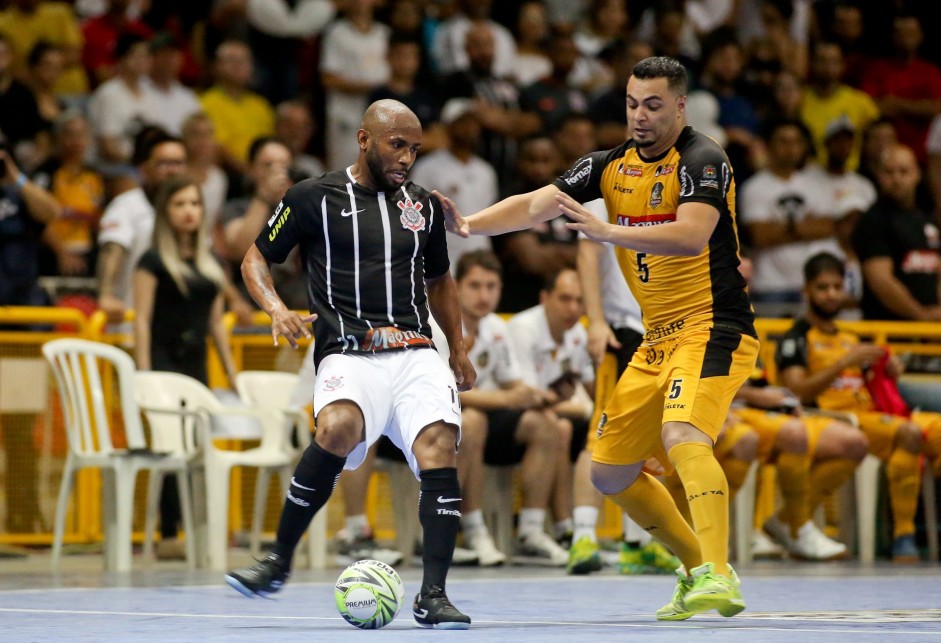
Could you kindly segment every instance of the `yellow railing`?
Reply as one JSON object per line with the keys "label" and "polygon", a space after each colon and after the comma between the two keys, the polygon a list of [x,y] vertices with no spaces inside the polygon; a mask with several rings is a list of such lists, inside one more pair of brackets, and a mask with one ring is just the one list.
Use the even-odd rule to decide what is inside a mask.
{"label": "yellow railing", "polygon": [[[123,324],[110,324],[100,310],[88,317],[76,309],[0,307],[0,444],[6,452],[0,490],[0,544],[37,545],[51,543],[51,525],[67,446],[54,383],[48,375],[38,386],[45,387],[46,405],[35,412],[5,412],[4,390],[16,388],[4,383],[20,365],[42,360],[40,348],[47,340],[63,336],[82,337],[103,341],[131,350],[133,343],[133,310],[126,313]],[[297,370],[305,353],[307,339],[296,352],[282,339],[278,347],[273,346],[268,316],[258,311],[248,326],[237,326],[234,315],[226,314],[225,322],[237,370]],[[891,347],[895,351],[941,356],[941,324],[906,322],[840,322],[840,326],[872,341]],[[67,523],[66,538],[67,543],[92,543],[101,541],[100,477],[92,470],[79,475]],[[394,533],[388,477],[379,472],[372,482],[366,507],[380,538],[390,539]],[[250,471],[234,472],[230,523],[235,531],[247,528],[255,477]],[[765,364],[772,372],[774,344],[794,323],[785,319],[760,319],[757,324]],[[611,505],[606,508],[598,531],[602,537],[616,537],[620,532],[620,512]],[[215,349],[210,346],[209,379],[211,387],[224,387],[228,385]],[[283,499],[275,485],[271,492],[266,526],[273,528]],[[330,503],[331,531],[342,522],[342,502]],[[108,374],[103,381],[106,397],[115,393]],[[140,538],[141,523],[138,519],[136,537]]]}

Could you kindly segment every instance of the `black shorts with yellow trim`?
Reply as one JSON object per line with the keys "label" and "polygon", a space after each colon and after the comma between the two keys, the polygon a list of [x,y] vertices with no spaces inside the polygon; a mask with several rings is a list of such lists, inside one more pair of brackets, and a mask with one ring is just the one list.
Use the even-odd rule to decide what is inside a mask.
{"label": "black shorts with yellow trim", "polygon": [[690,328],[639,349],[620,379],[599,423],[592,459],[603,464],[626,465],[644,461],[653,456],[667,467],[669,462],[662,444],[662,426],[668,422],[682,422],[691,424],[715,441],[726,418],[734,395],[754,370],[760,342],[754,337],[729,328],[704,326]]}

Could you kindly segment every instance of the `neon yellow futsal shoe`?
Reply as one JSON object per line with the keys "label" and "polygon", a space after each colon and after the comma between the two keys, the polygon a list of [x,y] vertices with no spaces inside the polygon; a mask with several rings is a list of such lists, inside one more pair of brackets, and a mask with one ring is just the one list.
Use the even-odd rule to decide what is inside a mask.
{"label": "neon yellow futsal shoe", "polygon": [[723,617],[731,617],[741,612],[746,608],[739,588],[740,581],[733,569],[729,566],[730,578],[714,572],[713,563],[708,562],[692,570],[693,586],[685,596],[684,601],[686,608],[696,613],[716,609]]}
{"label": "neon yellow futsal shoe", "polygon": [[587,574],[600,570],[602,566],[599,550],[599,545],[587,536],[581,536],[570,548],[568,553],[567,574],[580,575]]}
{"label": "neon yellow futsal shoe", "polygon": [[669,621],[685,620],[696,614],[686,606],[685,599],[689,592],[693,588],[694,579],[687,575],[685,568],[681,566],[675,570],[678,580],[672,599],[669,603],[660,608],[656,612],[656,620]]}

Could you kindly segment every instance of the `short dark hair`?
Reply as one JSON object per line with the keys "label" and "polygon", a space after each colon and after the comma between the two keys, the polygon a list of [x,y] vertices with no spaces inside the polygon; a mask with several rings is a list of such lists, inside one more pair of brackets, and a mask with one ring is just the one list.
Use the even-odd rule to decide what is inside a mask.
{"label": "short dark hair", "polygon": [[254,138],[249,147],[247,158],[249,163],[254,162],[261,151],[266,145],[274,143],[287,148],[286,144],[280,139],[272,135],[265,135]]}
{"label": "short dark hair", "polygon": [[61,48],[45,40],[38,40],[30,51],[27,58],[27,63],[30,68],[34,67],[40,63],[46,54],[52,51],[61,51]]}
{"label": "short dark hair", "polygon": [[667,78],[669,89],[678,95],[686,95],[688,91],[688,73],[684,65],[675,58],[664,56],[651,56],[640,61],[633,67],[632,76],[642,80],[662,78]]}
{"label": "short dark hair", "polygon": [[141,165],[149,160],[155,148],[162,144],[170,142],[182,143],[181,139],[170,134],[162,128],[158,126],[146,126],[137,134],[134,140],[134,150],[131,162],[135,165]]}
{"label": "short dark hair", "polygon": [[805,284],[808,284],[816,279],[821,275],[825,273],[835,273],[845,278],[845,265],[843,261],[833,254],[828,252],[820,252],[810,257],[805,263],[803,269]]}
{"label": "short dark hair", "polygon": [[502,279],[502,265],[495,253],[489,250],[479,249],[463,253],[458,260],[455,270],[455,280],[459,282],[467,275],[473,267],[479,267],[485,270],[497,273]]}
{"label": "short dark hair", "polygon": [[114,50],[115,59],[118,60],[125,58],[136,45],[149,42],[148,40],[139,34],[130,32],[124,32],[118,38]]}
{"label": "short dark hair", "polygon": [[575,268],[567,265],[553,271],[546,276],[543,281],[542,290],[548,293],[553,292],[556,288],[561,274],[568,271],[576,272]]}

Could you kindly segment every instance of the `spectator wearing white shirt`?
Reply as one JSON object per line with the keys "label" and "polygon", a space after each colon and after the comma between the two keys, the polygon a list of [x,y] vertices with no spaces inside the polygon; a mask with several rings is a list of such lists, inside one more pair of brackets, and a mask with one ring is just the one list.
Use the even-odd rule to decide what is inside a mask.
{"label": "spectator wearing white shirt", "polygon": [[170,177],[184,173],[186,169],[186,151],[181,141],[158,129],[144,131],[137,139],[133,161],[138,169],[141,185],[116,196],[106,208],[101,220],[98,241],[99,307],[107,313],[111,321],[122,322],[125,309],[133,307],[132,277],[139,260],[151,245],[155,213],[151,199],[160,183]]}
{"label": "spectator wearing white shirt", "polygon": [[180,44],[172,34],[164,32],[156,35],[150,42],[150,50],[152,60],[150,74],[146,82],[152,92],[152,106],[154,111],[151,115],[152,123],[160,126],[173,136],[181,136],[183,122],[192,114],[202,110],[201,104],[195,92],[180,82],[179,78],[183,63],[183,54]]}
{"label": "spectator wearing white shirt", "polygon": [[510,319],[508,326],[520,363],[523,380],[532,387],[552,390],[559,399],[549,406],[561,420],[564,430],[562,447],[558,451],[557,469],[551,504],[555,520],[557,540],[570,539],[572,535],[573,485],[573,464],[583,449],[587,435],[589,419],[593,411],[594,371],[588,349],[588,334],[580,319],[584,312],[579,274],[574,270],[566,267],[547,279],[538,306],[516,314]]}
{"label": "spectator wearing white shirt", "polygon": [[[557,396],[544,388],[525,383],[507,322],[494,313],[502,288],[501,265],[491,251],[479,250],[462,255],[456,269],[456,288],[462,316],[464,342],[478,375],[474,389],[460,393],[462,412],[462,438],[458,469],[463,493],[462,522],[465,546],[475,552],[481,565],[501,564],[506,558],[495,546],[484,522],[481,508],[484,465],[506,466],[519,464],[522,496],[516,558],[556,566],[565,565],[567,554],[544,530],[545,517],[556,472],[557,455],[562,447],[562,429],[559,418],[548,406]],[[440,355],[446,362],[450,354],[442,333],[435,330],[434,340]]]}
{"label": "spectator wearing white shirt", "polygon": [[318,130],[309,106],[300,100],[288,100],[276,105],[275,136],[291,151],[293,158],[292,169],[307,178],[321,176],[325,171],[322,161],[307,151],[311,139]]}
{"label": "spectator wearing white shirt", "polygon": [[752,176],[742,184],[738,208],[742,223],[749,236],[755,273],[749,293],[758,316],[793,316],[800,308],[802,281],[801,267],[812,254],[823,251],[840,254],[839,246],[834,235],[835,223],[828,200],[819,199],[823,188],[818,178],[803,168],[809,156],[810,135],[803,123],[795,119],[779,119],[769,123],[763,133],[767,148],[768,166]]}
{"label": "spectator wearing white shirt", "polygon": [[148,42],[137,34],[122,34],[118,40],[115,53],[118,60],[116,76],[99,86],[91,95],[88,108],[90,121],[96,138],[98,156],[103,163],[126,165],[131,159],[134,149],[134,138],[146,125],[155,123],[156,103],[155,93],[147,81],[152,62]]}
{"label": "spectator wearing white shirt", "polygon": [[359,153],[356,135],[361,123],[361,117],[367,106],[367,98],[373,89],[385,83],[389,76],[387,50],[390,31],[388,27],[374,20],[374,10],[378,0],[350,0],[345,4],[345,16],[334,23],[322,40],[320,66],[321,80],[326,93],[326,166],[331,167],[346,167],[355,161]]}
{"label": "spectator wearing white shirt", "polygon": [[445,20],[436,30],[432,44],[431,53],[436,72],[442,76],[469,69],[471,65],[465,45],[466,35],[474,21],[482,21],[490,27],[494,38],[494,57],[492,71],[494,76],[504,78],[513,77],[516,60],[516,42],[512,34],[507,28],[491,19],[492,0],[462,0],[461,5],[462,11]]}
{"label": "spectator wearing white shirt", "polygon": [[[497,202],[499,195],[497,174],[491,165],[475,153],[481,137],[481,125],[473,109],[473,100],[456,98],[447,102],[442,110],[440,119],[447,129],[448,144],[445,148],[428,154],[417,160],[410,172],[411,179],[417,183],[432,187],[447,195],[464,212],[476,212]],[[482,236],[463,238],[452,236],[448,240],[448,250],[453,272],[461,255],[472,250],[492,248],[490,238]]]}

